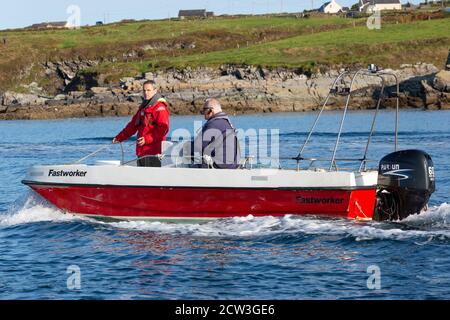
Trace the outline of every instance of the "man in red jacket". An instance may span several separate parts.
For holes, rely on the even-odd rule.
[[[136,153],[139,159],[138,166],[153,167],[161,167],[161,161],[155,155],[161,154],[161,143],[166,140],[166,136],[169,130],[169,114],[167,101],[159,95],[154,81],[150,80],[145,82],[143,86],[144,100],[139,109],[124,129],[113,139],[112,143],[116,144],[126,140],[137,132],[137,138]],[[156,157],[144,157],[146,156],[154,156]]]

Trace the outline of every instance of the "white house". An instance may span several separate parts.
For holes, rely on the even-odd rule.
[[[372,13],[376,11],[389,10],[401,10],[402,6],[400,0],[359,0],[359,11],[361,12]]]
[[[71,27],[69,23],[65,21],[61,21],[63,22],[47,22],[35,24],[25,28],[28,29],[36,29],[55,28],[60,29],[65,28],[69,28]]]
[[[327,2],[322,5],[319,9],[319,12],[328,13],[333,14],[342,11],[342,6],[338,4],[335,0],[331,0],[330,2]]]

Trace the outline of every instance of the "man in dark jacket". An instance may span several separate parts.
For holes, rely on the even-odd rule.
[[[136,153],[139,158],[138,162],[138,166],[153,167],[161,167],[161,162],[156,155],[161,154],[161,143],[166,140],[166,136],[169,130],[169,114],[167,101],[159,95],[154,81],[150,80],[143,84],[144,100],[139,109],[124,129],[113,139],[113,143],[119,143],[129,138],[137,132],[138,134],[137,138]]]
[[[192,149],[194,155],[207,156],[211,157],[213,161],[213,167],[221,169],[235,169],[239,167],[240,157],[240,149],[236,131],[232,125],[226,113],[224,113],[218,100],[212,98],[206,100],[206,101],[201,112],[207,121],[202,128],[201,133],[195,138]],[[207,167],[204,161],[201,167]]]

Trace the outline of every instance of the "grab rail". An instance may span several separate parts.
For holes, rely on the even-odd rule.
[[[69,164],[72,165],[78,164],[86,160],[104,150],[111,148],[113,145],[114,144],[109,144],[103,146],[91,153]],[[121,151],[121,164],[124,164],[125,159],[124,161],[125,153],[123,144],[121,141],[120,145]],[[128,146],[134,145],[136,143],[132,143]]]
[[[334,167],[337,171],[336,156],[343,128],[350,102],[351,97],[356,79],[359,75],[378,77],[381,81],[381,89],[376,106],[374,116],[364,152],[363,157],[358,160],[361,161],[359,169],[360,172],[366,170],[367,156],[374,130],[381,103],[385,96],[386,81],[385,77],[389,76],[395,78],[396,88],[396,116],[395,114],[394,147],[396,152],[398,148],[398,129],[399,107],[400,86],[398,77],[393,72],[379,71],[374,65],[373,68],[366,69],[362,69],[352,72],[345,70],[339,74],[333,82],[327,95],[317,115],[305,141],[302,146],[298,155],[292,159],[297,161],[297,169],[299,169],[301,160],[308,160],[302,156],[306,146],[309,142],[323,112],[329,101],[331,94],[342,94],[347,96],[334,147],[332,157],[327,161],[330,161],[329,171],[333,170]],[[339,92],[338,87],[336,86],[339,80],[345,85],[344,76],[352,75],[350,85],[351,86],[343,88],[342,92]]]
[[[71,165],[76,164],[78,164],[87,159],[93,156],[103,150],[111,147],[111,145],[106,145],[104,146],[82,158],[72,163],[70,163]]]

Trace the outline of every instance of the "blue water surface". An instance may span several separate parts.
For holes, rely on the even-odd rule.
[[[157,222],[122,222],[106,223],[65,214],[44,201],[20,183],[30,165],[69,163],[109,143],[111,139],[127,122],[128,118],[76,119],[46,121],[1,121],[0,127],[0,299],[450,299],[450,207],[449,203],[450,181],[450,111],[401,111],[399,145],[401,149],[418,148],[428,152],[434,160],[438,187],[431,199],[429,210],[400,222],[365,222],[314,217],[255,218],[251,216],[214,221],[204,224],[173,224]],[[279,137],[279,153],[282,158],[296,156],[314,119],[315,113],[284,113],[236,116],[231,119],[237,127],[250,132],[265,129]],[[348,116],[337,157],[343,158],[359,157],[364,150],[372,114],[367,111],[352,111]],[[310,145],[305,150],[305,156],[329,157],[332,152],[339,122],[339,111],[325,114]],[[393,150],[394,112],[383,111],[368,156],[377,160]],[[172,116],[171,132],[182,127],[192,133],[194,128],[193,122],[202,118],[190,116]],[[97,156],[104,159],[120,159],[120,147],[114,146]],[[125,145],[126,159],[133,159],[134,141]],[[74,270],[80,270],[80,283],[73,282]],[[371,277],[373,270],[379,270],[379,282]],[[296,166],[286,160],[280,160],[283,167]],[[342,167],[355,164],[341,162]]]

